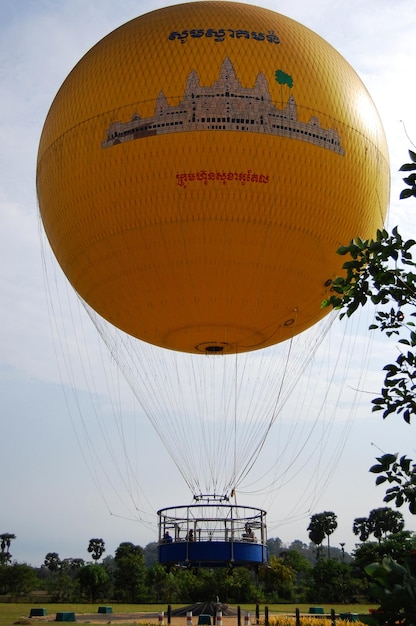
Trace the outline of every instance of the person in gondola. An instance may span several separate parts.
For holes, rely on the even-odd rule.
[[[163,542],[166,543],[172,543],[172,538],[168,531],[167,530],[164,534],[163,538]]]
[[[242,536],[243,540],[245,541],[249,541],[253,542],[257,540],[256,539],[253,531],[251,527],[247,522],[245,526],[245,531]]]
[[[186,537],[187,541],[192,542],[194,541],[194,533],[192,529],[190,529]]]

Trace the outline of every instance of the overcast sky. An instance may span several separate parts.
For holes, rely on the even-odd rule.
[[[164,1],[149,0],[2,0],[0,30],[1,147],[0,154],[1,251],[0,368],[2,452],[0,456],[1,493],[0,531],[17,534],[11,549],[14,559],[40,566],[47,551],[59,552],[60,557],[88,557],[86,550],[91,537],[103,537],[110,555],[123,540],[143,545],[157,538],[155,511],[165,506],[189,503],[190,493],[156,435],[120,381],[116,400],[99,388],[97,404],[109,416],[109,405],[128,414],[137,429],[137,438],[123,433],[119,447],[136,440],[126,462],[121,452],[106,447],[97,415],[90,409],[90,398],[95,392],[56,367],[65,350],[55,336],[55,321],[50,306],[52,291],[45,281],[43,254],[53,276],[54,264],[40,231],[35,186],[36,157],[40,134],[51,101],[70,70],[92,45],[121,24],[148,11],[166,6]],[[386,422],[371,413],[370,399],[379,390],[382,378],[379,370],[395,352],[395,346],[372,339],[368,361],[351,362],[351,370],[339,375],[332,384],[333,406],[326,450],[322,452],[322,487],[313,498],[305,487],[310,466],[317,470],[316,453],[308,449],[309,436],[305,436],[302,454],[307,466],[294,472],[284,490],[266,492],[272,473],[273,431],[257,471],[257,488],[264,470],[263,491],[252,501],[248,493],[239,495],[239,503],[262,505],[269,513],[269,536],[288,542],[298,538],[307,541],[308,515],[329,509],[337,513],[339,525],[332,542],[345,542],[350,551],[356,542],[351,532],[352,520],[383,504],[381,490],[367,470],[380,450],[415,454],[412,428],[393,418]],[[390,151],[393,193],[387,227],[399,224],[404,235],[416,236],[413,201],[397,201],[402,184],[398,170],[416,139],[416,117],[414,111],[414,86],[416,11],[414,0],[317,0],[263,1],[258,4],[298,20],[328,40],[357,71],[373,97],[384,124]],[[362,355],[369,344],[364,321],[361,325],[353,353]],[[354,400],[354,411],[348,393],[357,384],[366,392]],[[95,330],[90,328],[79,351],[92,347]],[[407,515],[407,529],[416,529],[414,520]],[[335,332],[332,342],[343,333],[337,321]],[[65,337],[69,344],[76,342],[69,329]],[[310,371],[311,380],[317,380],[317,372]],[[347,332],[358,335],[356,325]],[[136,453],[134,468],[130,458]]]

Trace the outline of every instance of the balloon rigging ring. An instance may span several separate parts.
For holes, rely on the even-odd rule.
[[[223,354],[226,349],[229,345],[227,342],[210,341],[212,342],[202,342],[196,345],[195,348],[198,352],[209,354]]]
[[[295,320],[294,318],[289,318],[291,319],[287,319],[283,324],[284,327],[288,327],[294,324]]]

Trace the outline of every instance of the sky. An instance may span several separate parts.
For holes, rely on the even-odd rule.
[[[1,455],[0,531],[17,535],[10,549],[15,560],[39,566],[48,552],[57,552],[61,558],[74,557],[88,559],[87,548],[90,537],[103,537],[109,556],[123,540],[143,545],[157,539],[157,509],[191,502],[191,495],[176,466],[108,357],[102,356],[94,327],[59,273],[40,227],[35,185],[37,149],[44,120],[56,92],[77,61],[103,36],[134,17],[167,5],[164,1],[144,0],[1,0],[0,45],[0,123],[1,127],[0,172],[0,320]],[[330,509],[338,515],[338,527],[332,539],[334,545],[344,542],[350,552],[356,543],[351,530],[353,518],[368,515],[371,509],[384,506],[382,490],[367,471],[381,451],[414,454],[413,428],[395,417],[385,421],[371,413],[370,400],[381,389],[381,367],[396,355],[395,346],[367,333],[368,319],[365,315],[346,328],[336,319],[320,352],[312,360],[305,379],[288,402],[288,413],[307,415],[295,456],[289,463],[293,472],[281,473],[275,462],[282,442],[294,436],[284,419],[271,431],[252,476],[238,495],[238,502],[267,509],[269,535],[288,543],[298,538],[308,543],[307,530],[310,514]],[[392,179],[391,205],[386,227],[399,226],[404,236],[416,236],[412,201],[398,201],[403,179],[398,170],[416,141],[413,80],[415,60],[416,6],[413,0],[351,0],[274,0],[256,3],[299,21],[329,41],[350,63],[368,88],[383,121],[390,152]],[[328,359],[342,339],[347,342],[341,367],[333,377],[334,366]],[[416,530],[416,520],[405,513],[407,529]],[[312,441],[318,430],[321,453]],[[327,392],[324,414],[321,401]]]

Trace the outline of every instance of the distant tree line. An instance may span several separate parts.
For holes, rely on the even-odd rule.
[[[130,542],[121,543],[113,555],[104,556],[106,543],[100,538],[91,538],[86,549],[92,560],[86,561],[81,558],[61,558],[57,552],[48,552],[41,567],[36,568],[23,563],[12,562],[10,546],[16,536],[9,533],[0,534],[1,561],[0,568],[0,599],[35,598],[40,591],[52,602],[84,601],[192,603],[203,600],[214,600],[218,596],[224,603],[279,602],[294,602],[349,603],[360,600],[373,602],[370,580],[365,571],[367,566],[383,559],[387,555],[413,568],[412,555],[416,553],[416,535],[404,529],[404,522],[401,513],[386,507],[372,510],[367,518],[359,517],[354,520],[353,529],[359,540],[352,554],[345,552],[343,542],[337,547],[330,546],[330,538],[337,527],[337,517],[331,510],[311,516],[308,528],[310,544],[297,540],[286,546],[279,538],[268,539],[269,562],[255,569],[222,567],[210,569],[191,569],[179,566],[166,568],[157,562],[157,545],[154,541],[143,548]]]

